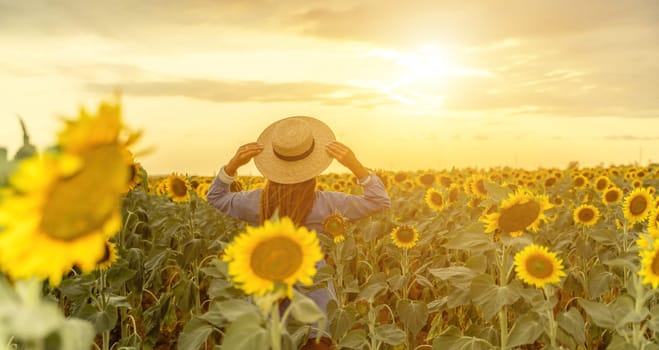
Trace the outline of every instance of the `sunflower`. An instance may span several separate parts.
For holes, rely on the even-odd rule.
[[[600,215],[599,209],[593,205],[587,204],[582,204],[574,210],[573,214],[573,218],[575,222],[584,226],[590,227],[595,225],[599,219]]]
[[[486,181],[484,177],[480,175],[472,175],[472,179],[469,183],[470,187],[470,193],[475,196],[481,199],[487,199],[488,197],[488,193],[486,187],[485,189],[484,181]]]
[[[640,187],[634,189],[625,199],[623,205],[624,218],[631,224],[644,221],[647,217],[650,211],[653,209],[654,201],[646,189]]]
[[[104,247],[104,253],[102,257],[97,262],[97,269],[102,270],[106,270],[113,264],[117,261],[119,256],[117,252],[117,248],[114,242],[106,241]]]
[[[607,189],[607,188],[611,182],[610,180],[607,176],[603,175],[601,176],[600,176],[595,180],[594,185],[596,191],[601,192]]]
[[[638,188],[642,187],[643,184],[642,180],[638,179],[634,179],[631,184],[632,188]]]
[[[576,189],[582,189],[588,186],[588,180],[585,176],[581,175],[577,175],[573,177],[573,187]]]
[[[436,180],[436,175],[430,172],[425,172],[417,176],[416,180],[419,185],[423,188],[429,188],[435,184],[437,179]]]
[[[452,185],[453,181],[451,177],[447,175],[440,175],[438,180],[440,184],[444,187],[448,188],[449,187]]]
[[[557,178],[554,176],[550,176],[545,179],[543,184],[545,188],[547,188],[551,187],[555,185],[557,181]]]
[[[395,228],[391,231],[390,235],[394,244],[399,248],[409,249],[415,246],[419,238],[418,232],[413,226],[407,225],[399,226]]]
[[[639,276],[643,277],[642,284],[650,284],[656,289],[659,285],[659,244],[654,244],[654,246],[650,249],[640,251],[639,254],[641,257],[641,268],[639,272],[638,271]]]
[[[426,204],[432,209],[436,211],[440,211],[445,208],[446,204],[442,193],[438,190],[434,188],[430,188],[426,191],[425,200]]]
[[[191,188],[189,183],[185,177],[173,173],[165,180],[168,197],[173,201],[179,203],[188,201],[190,197]]]
[[[449,205],[457,202],[459,198],[460,189],[460,185],[458,184],[454,183],[452,184],[451,184],[448,191],[447,200],[447,204]]]
[[[341,242],[345,240],[346,224],[344,219],[341,215],[337,214],[333,214],[326,217],[323,221],[323,231],[331,237],[332,237],[335,243]]]
[[[266,221],[261,227],[254,227],[248,226],[245,231],[235,238],[225,250],[224,260],[228,262],[228,272],[234,283],[246,293],[260,295],[275,291],[276,284],[283,283],[286,295],[291,298],[293,294],[292,286],[298,282],[304,285],[312,284],[312,278],[316,272],[315,264],[323,258],[316,232],[303,227],[296,228],[292,221],[287,217],[278,220]]]
[[[142,174],[143,170],[140,163],[133,160],[128,164],[128,189],[130,190],[134,189],[139,185],[141,185],[142,179]]]
[[[538,288],[543,288],[546,284],[553,283],[559,283],[561,277],[566,276],[563,265],[562,260],[557,258],[556,253],[548,251],[547,247],[531,244],[516,254],[514,258],[514,262],[515,270],[519,279],[530,285],[534,285]]]
[[[196,192],[198,197],[204,200],[206,200],[206,198],[208,190],[209,189],[211,184],[205,182],[201,182],[197,187],[195,191]]]
[[[602,202],[606,204],[612,204],[616,203],[620,201],[623,195],[622,191],[619,187],[615,186],[611,186],[606,189],[602,194]]]
[[[121,221],[121,199],[127,188],[129,153],[126,148],[137,136],[128,134],[128,140],[121,140],[120,135],[122,130],[119,107],[102,104],[97,115],[90,115],[83,108],[78,120],[69,121],[59,136],[59,152],[40,155],[22,160],[9,180],[10,187],[6,190],[0,208],[0,226],[5,229],[0,235],[0,268],[12,278],[19,279],[33,277],[48,279],[53,287],[59,284],[63,275],[76,265],[85,273],[93,271],[98,261],[103,257],[105,241],[119,230]]]
[[[406,172],[403,172],[401,171],[394,174],[393,179],[394,180],[396,184],[400,184],[404,181],[408,179],[408,176]]]
[[[657,236],[655,237],[659,237],[659,208],[655,207],[648,217],[648,223],[647,227],[648,233]]]
[[[502,201],[497,212],[486,215],[481,221],[486,224],[485,233],[491,233],[499,229],[513,236],[520,236],[524,230],[529,229],[535,232],[537,231],[540,223],[547,220],[544,211],[552,207],[546,195],[535,195],[525,189],[521,189],[511,194],[510,193],[508,198]]]

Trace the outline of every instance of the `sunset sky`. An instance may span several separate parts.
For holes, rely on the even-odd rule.
[[[92,108],[121,88],[125,122],[132,128],[145,130],[137,149],[153,148],[151,153],[138,159],[151,174],[182,173],[212,176],[240,144],[256,140],[262,129],[277,119],[293,115],[317,116],[333,128],[339,140],[351,147],[367,167],[393,170],[440,169],[455,167],[564,167],[573,160],[584,166],[659,162],[659,2],[655,0],[613,1],[473,1],[229,0],[158,1],[0,0],[0,143],[13,155],[22,142],[18,114],[25,120],[33,142],[41,148],[52,144],[61,125],[59,116],[73,117],[80,106]],[[251,162],[240,173],[257,174]],[[344,170],[333,164],[331,171]]]

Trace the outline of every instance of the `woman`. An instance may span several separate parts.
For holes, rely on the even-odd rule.
[[[257,141],[240,146],[231,160],[222,167],[208,191],[207,196],[208,202],[225,214],[246,221],[252,225],[260,225],[272,217],[276,211],[280,217],[288,216],[296,225],[322,232],[322,223],[327,216],[338,213],[349,220],[355,220],[372,215],[387,208],[391,203],[381,179],[367,170],[357,158],[352,150],[336,140],[332,130],[325,124],[319,120],[309,117],[296,116],[283,119],[272,124],[262,132]],[[316,176],[326,169],[334,158],[353,173],[364,190],[362,195],[354,195],[337,192],[316,190]],[[250,191],[230,192],[230,184],[234,181],[238,168],[248,163],[253,158],[257,168],[267,180],[264,188]],[[317,289],[306,294],[324,311],[333,293],[325,289]],[[302,349],[331,349],[331,341],[325,338],[318,344],[311,338]]]

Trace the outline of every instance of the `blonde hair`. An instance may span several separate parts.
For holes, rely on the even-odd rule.
[[[281,217],[288,216],[296,226],[304,226],[306,219],[312,208],[316,197],[316,178],[311,179],[300,183],[290,184],[284,184],[268,181],[263,189],[260,200],[259,221],[262,224],[276,213]]]

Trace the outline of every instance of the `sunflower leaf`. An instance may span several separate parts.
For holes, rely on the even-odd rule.
[[[575,307],[571,307],[568,311],[562,312],[558,315],[557,320],[558,326],[570,335],[579,344],[585,344],[585,322],[579,311]]]
[[[584,309],[588,315],[593,321],[597,325],[601,327],[610,329],[614,329],[615,325],[615,319],[612,312],[608,306],[602,303],[594,302],[579,298],[578,302]]]
[[[472,279],[471,294],[472,300],[477,304],[481,306],[483,311],[483,317],[486,319],[490,319],[503,307],[507,305],[511,305],[521,297],[517,289],[513,285],[500,286],[496,285],[493,276],[486,274],[482,274]]]
[[[516,320],[516,321],[510,332],[508,341],[508,345],[511,349],[522,345],[534,343],[544,331],[543,325],[536,320],[536,316],[532,314],[525,314]]]
[[[315,302],[307,296],[299,292],[295,291],[294,297],[291,299],[291,303],[289,307],[291,311],[291,315],[296,319],[301,322],[306,323],[312,323],[317,322],[325,318],[325,314],[323,313]]]

